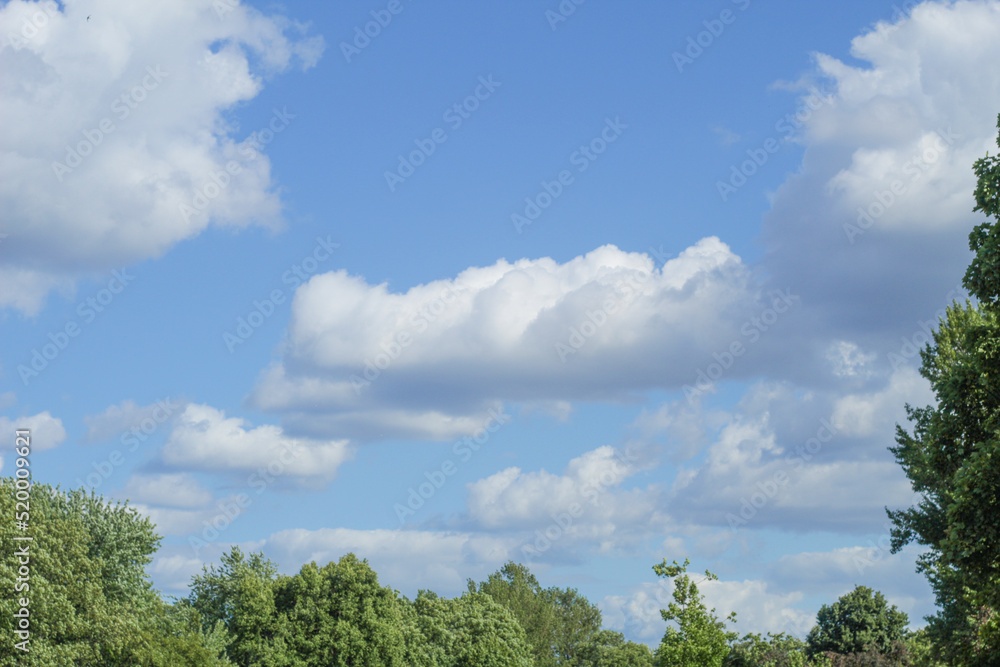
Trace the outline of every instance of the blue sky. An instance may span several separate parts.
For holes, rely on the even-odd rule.
[[[999,3],[783,2],[489,4],[164,2],[140,10],[121,0],[6,3],[0,8],[3,134],[0,144],[0,428],[32,428],[34,479],[126,499],[155,521],[165,541],[151,569],[157,587],[173,595],[231,544],[262,550],[288,572],[353,551],[370,560],[384,582],[411,596],[424,587],[452,596],[509,560],[527,560],[544,585],[574,586],[603,608],[605,624],[641,641],[658,641],[666,595],[650,566],[684,557],[721,575],[705,592],[721,611],[737,610],[740,631],[808,631],[819,607],[863,582],[882,591],[917,623],[933,608],[929,587],[912,569],[917,550],[888,554],[884,508],[912,503],[910,488],[887,450],[906,401],[921,406],[934,398],[915,368],[926,330],[959,291],[974,214],[972,162],[995,145]],[[13,434],[0,454],[11,473]]]

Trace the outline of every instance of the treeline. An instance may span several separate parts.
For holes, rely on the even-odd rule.
[[[17,501],[14,479],[0,477],[0,541],[4,546],[0,569],[0,625],[3,635],[0,665],[72,665],[102,667],[239,665],[277,667],[364,666],[451,667],[651,667],[655,665],[710,665],[715,667],[837,665],[904,665],[926,653],[923,636],[906,634],[907,616],[888,606],[883,596],[861,587],[820,612],[817,626],[805,642],[789,635],[737,635],[707,607],[685,564],[658,564],[653,570],[673,581],[673,601],[660,613],[670,624],[656,651],[603,627],[600,610],[573,588],[543,588],[526,566],[510,562],[481,582],[468,581],[468,592],[452,599],[421,590],[413,601],[382,585],[368,563],[350,554],[322,566],[309,562],[294,576],[284,576],[261,554],[243,554],[237,547],[193,578],[188,597],[166,603],[152,586],[145,571],[161,541],[149,520],[131,508],[79,490],[63,492],[41,483],[31,487],[27,531],[14,522]]]

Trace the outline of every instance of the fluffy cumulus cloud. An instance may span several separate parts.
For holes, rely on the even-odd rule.
[[[843,389],[824,391],[805,390],[790,383],[763,382],[750,387],[739,404],[720,421],[719,412],[710,412],[705,418],[718,427],[703,455],[680,469],[674,481],[668,506],[676,520],[728,527],[734,536],[741,531],[775,528],[797,531],[828,530],[858,534],[877,528],[884,519],[883,506],[907,506],[915,500],[908,482],[886,448],[893,443],[895,419],[905,424],[904,403],[922,404],[930,398],[926,383],[908,366],[887,377],[874,380],[875,391],[851,394]],[[683,410],[678,404],[670,404],[665,410]]]
[[[970,258],[966,235],[982,218],[972,213],[975,178],[970,165],[995,147],[997,113],[1000,109],[1000,72],[993,65],[1000,57],[1000,43],[991,37],[1000,29],[1000,4],[993,2],[922,3],[897,23],[881,23],[852,41],[851,55],[864,64],[851,65],[820,53],[812,76],[834,91],[828,102],[809,114],[800,136],[805,152],[801,169],[773,194],[771,210],[765,216],[763,234],[767,249],[763,262],[774,280],[794,286],[810,309],[811,335],[823,330],[833,338],[842,335],[854,343],[887,351],[900,344],[893,335],[901,323],[912,323],[911,329],[947,303],[949,293],[958,285]]]
[[[0,7],[0,66],[4,71],[0,109],[6,129],[0,142],[0,206],[5,212],[0,249],[0,304],[36,313],[51,288],[69,288],[77,277],[164,254],[175,243],[198,234],[211,222],[234,226],[280,223],[280,203],[272,187],[264,140],[291,121],[282,109],[260,134],[236,129],[227,119],[227,110],[256,96],[267,78],[295,66],[305,69],[315,64],[323,49],[322,37],[308,37],[304,26],[231,2],[169,0],[142,7],[124,0],[12,2]]]
[[[84,421],[87,426],[86,441],[91,442],[101,442],[119,436],[123,443],[129,440],[129,434],[136,438],[146,439],[162,426],[178,415],[184,407],[184,403],[166,398],[144,406],[137,405],[133,400],[127,399],[116,405],[109,406],[102,414],[84,417]]]
[[[347,441],[315,440],[289,437],[278,426],[264,425],[252,429],[242,418],[228,417],[221,411],[206,405],[189,404],[177,418],[162,451],[163,462],[170,466],[189,470],[218,471],[269,472],[271,477],[294,476],[300,481],[333,479],[340,465],[353,456],[353,450]]]
[[[698,370],[692,361],[711,364],[716,353],[727,353],[735,343],[755,349],[739,372],[763,367],[769,354],[778,354],[773,342],[767,344],[760,334],[798,307],[793,293],[759,290],[745,264],[716,238],[706,238],[657,269],[651,257],[605,246],[561,264],[547,258],[497,262],[494,266],[469,268],[452,279],[431,282],[398,294],[341,271],[318,275],[296,292],[283,359],[264,373],[251,398],[258,408],[283,413],[287,425],[316,435],[357,437],[402,436],[449,438],[475,428],[500,401],[545,406],[573,400],[623,400],[634,391],[697,382]]]
[[[211,502],[212,494],[190,475],[182,473],[170,473],[150,475],[136,474],[131,477],[120,495],[138,503],[189,509],[203,507]]]
[[[622,484],[641,469],[637,457],[627,450],[617,451],[607,445],[572,459],[562,474],[553,474],[544,470],[524,472],[514,466],[468,485],[468,517],[471,525],[482,531],[512,536],[523,534],[520,558],[535,562],[578,560],[581,551],[591,550],[605,554],[624,553],[653,534],[663,534],[671,528],[668,517],[659,509],[661,490],[657,487],[622,489]]]
[[[35,452],[42,451],[56,447],[66,439],[66,432],[60,419],[52,416],[47,410],[34,415],[13,419],[6,417],[0,417],[0,433],[11,434],[21,429],[30,431],[30,449]],[[10,437],[5,437],[2,444],[3,448],[14,448],[14,437]]]
[[[220,536],[224,539],[224,533],[243,512],[245,508],[240,508],[238,496],[229,496],[219,499],[212,505],[193,507],[153,505],[140,502],[129,505],[148,518],[155,526],[158,534],[169,536],[181,536],[186,538],[191,549],[189,553],[196,556],[203,556],[202,550],[213,544]]]

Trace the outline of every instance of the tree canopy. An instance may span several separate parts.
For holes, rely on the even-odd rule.
[[[1000,649],[1000,627],[996,610],[1000,608],[1000,459],[1000,324],[1000,169],[1000,157],[987,155],[973,164],[977,179],[974,210],[995,219],[976,226],[970,235],[969,247],[975,254],[963,281],[974,300],[953,304],[921,354],[921,374],[931,383],[937,406],[906,407],[913,433],[897,427],[896,446],[891,449],[921,499],[917,505],[903,510],[887,510],[893,525],[893,552],[912,541],[930,548],[917,563],[933,586],[941,612],[929,619],[928,633],[936,656],[953,664],[969,665],[990,664]]]

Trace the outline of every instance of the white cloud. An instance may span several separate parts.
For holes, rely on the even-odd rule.
[[[191,507],[175,506],[158,506],[141,502],[128,504],[141,514],[147,516],[155,525],[155,529],[158,534],[170,536],[184,536],[201,540],[208,544],[214,542],[221,534],[218,528],[212,528],[213,520],[224,531],[235,521],[239,521],[242,514],[249,506],[241,508],[237,503],[236,495],[218,499],[212,506]],[[192,554],[200,555],[201,547],[199,542],[199,549]]]
[[[30,449],[35,452],[47,450],[56,447],[66,439],[66,432],[60,419],[52,417],[48,410],[32,416],[26,416],[13,420],[6,417],[0,417],[0,433],[10,434],[10,438],[4,438],[0,445],[4,448],[14,448],[14,431],[20,429],[27,429],[30,433]]]
[[[431,282],[397,294],[341,271],[316,276],[296,291],[283,359],[264,373],[252,396],[256,408],[283,413],[286,424],[316,434],[365,438],[400,436],[450,438],[501,401],[544,405],[575,400],[623,400],[631,391],[695,382],[696,371],[691,359],[711,362],[713,353],[741,339],[739,325],[772,301],[752,287],[750,275],[740,259],[716,238],[705,238],[657,270],[651,257],[605,246],[560,265],[550,259],[499,261],[493,266],[467,269],[453,279]]]
[[[806,149],[801,168],[772,195],[772,207],[763,220],[764,267],[775,282],[792,285],[810,312],[809,331],[801,332],[805,339],[851,340],[867,352],[892,352],[899,323],[921,320],[942,306],[945,295],[959,281],[970,258],[966,236],[982,218],[972,213],[975,176],[970,165],[995,147],[997,113],[1000,108],[1000,72],[992,65],[1000,59],[1000,42],[992,38],[1000,28],[1000,2],[922,3],[895,25],[881,24],[852,41],[851,55],[862,63],[853,66],[821,53],[809,78],[823,79],[834,92],[830,102],[806,118],[800,139]]]
[[[15,392],[11,391],[0,394],[0,409],[5,409],[17,403]]]
[[[332,479],[342,463],[353,457],[353,450],[347,441],[322,441],[288,437],[280,427],[271,425],[248,428],[244,419],[225,416],[223,412],[207,405],[189,404],[177,419],[163,449],[162,458],[168,465],[188,469],[226,471],[253,471],[263,468],[278,476],[286,474],[301,478]]]
[[[835,391],[804,393],[787,383],[761,383],[750,388],[698,462],[681,470],[675,478],[668,506],[675,520],[727,527],[734,531],[779,528],[798,531],[825,530],[863,534],[884,518],[883,507],[909,505],[915,497],[906,478],[885,447],[893,432],[893,423],[880,421],[882,428],[869,427],[859,415],[835,408],[841,399]],[[914,373],[908,368],[886,379],[877,394],[888,396],[878,408],[891,417],[912,394],[902,394],[896,389],[900,376]]]
[[[5,211],[4,242],[0,247],[0,305],[37,313],[51,288],[69,288],[76,278],[160,255],[182,240],[198,235],[210,222],[234,226],[280,224],[280,202],[272,187],[268,157],[233,136],[249,137],[224,116],[236,105],[256,97],[267,79],[298,62],[304,70],[314,65],[322,51],[322,38],[304,38],[302,26],[279,17],[268,17],[243,4],[219,16],[209,2],[164,1],[140,8],[125,0],[98,0],[87,3],[13,0],[0,7],[0,68],[7,72],[0,107],[6,130],[0,143],[0,207]],[[198,211],[194,209],[196,190],[210,195]],[[219,174],[224,186],[209,185],[212,174]],[[225,176],[230,160],[240,168]],[[182,214],[181,205],[192,206],[191,214]]]
[[[178,595],[188,595],[192,576],[202,573],[204,562],[199,558],[191,555],[190,550],[185,547],[166,545],[159,549],[149,567],[150,572],[157,582],[159,589],[165,592],[174,592]]]
[[[516,467],[506,469],[468,485],[468,510],[471,518],[486,529],[528,527],[551,522],[554,515],[573,512],[578,518],[586,515],[588,522],[598,520],[628,523],[639,521],[646,525],[655,508],[655,494],[621,492],[616,488],[637,470],[624,452],[616,452],[611,446],[604,446],[572,459],[562,475],[541,471],[524,473]],[[608,528],[614,530],[613,522]]]
[[[134,474],[118,495],[123,496],[131,502],[177,508],[190,509],[203,507],[212,501],[212,494],[190,475],[182,473],[148,475]]]
[[[894,424],[906,424],[905,403],[921,407],[935,402],[935,398],[928,382],[914,369],[907,366],[900,366],[898,370],[892,375],[888,385],[879,391],[866,394],[848,394],[837,399],[832,418],[844,434],[863,437],[878,434],[894,434]]]
[[[177,403],[167,398],[145,406],[138,406],[132,399],[127,399],[118,405],[109,406],[104,412],[98,415],[83,417],[88,428],[86,438],[88,442],[101,442],[123,434],[137,428],[147,437],[161,425],[168,422],[172,417],[176,416],[184,405],[184,401]]]

